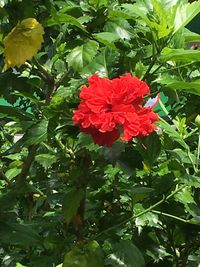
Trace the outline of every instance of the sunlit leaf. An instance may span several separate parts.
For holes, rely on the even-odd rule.
[[[5,49],[4,54],[5,59],[3,60],[5,61],[4,70],[6,70],[11,67],[17,66],[18,67],[23,64],[28,60],[31,60],[33,56],[37,53],[40,48],[43,41],[43,37],[44,31],[42,26],[36,19],[32,18],[28,18],[23,20],[16,25],[9,34],[5,37],[3,42],[4,42]]]

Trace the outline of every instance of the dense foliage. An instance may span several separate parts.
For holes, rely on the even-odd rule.
[[[185,0],[93,0],[55,1],[1,0],[0,5],[0,52],[0,95],[9,104],[0,106],[0,265],[4,267],[62,267],[78,266],[85,267],[122,266],[126,267],[183,266],[195,267],[200,266],[200,120],[199,114],[200,92],[200,51],[198,47],[200,36],[184,28],[200,11],[200,0],[189,3]],[[88,85],[88,78],[95,73],[112,80],[129,72],[149,85],[151,94],[145,96],[144,104],[160,95],[159,104],[154,107],[154,111],[160,115],[156,131],[145,137],[134,138],[128,142],[120,140],[115,141],[111,147],[96,145],[90,136],[82,132],[73,122],[72,117],[80,102],[79,94],[82,85]],[[4,67],[6,37],[18,22],[28,18],[35,18],[44,28],[44,41],[41,48],[33,59],[15,68]],[[13,55],[19,56],[18,46],[13,41]],[[23,40],[31,37],[26,31],[22,31]],[[26,54],[26,43],[22,42],[23,48]]]

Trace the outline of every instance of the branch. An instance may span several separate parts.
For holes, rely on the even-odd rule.
[[[55,88],[57,89],[63,82],[68,75],[69,73],[68,69],[62,76],[55,84]]]
[[[20,181],[24,181],[28,175],[31,165],[35,157],[37,149],[38,149],[38,145],[33,145],[28,148],[28,153],[27,157],[24,162],[23,164],[21,173],[17,176],[19,180]]]
[[[41,77],[43,78],[46,83],[48,88],[45,101],[46,105],[49,105],[51,101],[52,95],[53,93],[56,89],[54,76],[45,69],[37,60],[37,59],[34,58],[33,61],[37,68],[39,72]]]

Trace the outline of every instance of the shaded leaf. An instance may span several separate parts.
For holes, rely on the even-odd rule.
[[[71,190],[66,193],[63,199],[62,209],[63,215],[63,216],[66,222],[69,223],[74,215],[75,215],[79,207],[80,203],[84,196],[84,191],[85,190],[81,189],[72,188]]]
[[[80,243],[76,246],[72,248],[72,250],[68,252],[65,256],[64,260],[63,267],[80,267],[78,266],[85,267],[102,267],[104,266],[103,261],[103,254],[101,248],[97,242],[98,241],[93,240],[86,244],[85,245]]]

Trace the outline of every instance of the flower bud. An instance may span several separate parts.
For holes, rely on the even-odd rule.
[[[196,125],[199,129],[200,131],[200,115],[197,115],[195,119],[195,123]]]

